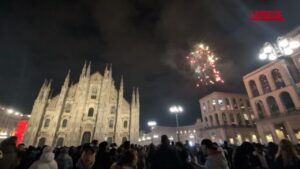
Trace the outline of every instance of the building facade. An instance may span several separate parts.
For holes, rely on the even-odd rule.
[[[156,126],[152,129],[150,133],[144,134],[140,136],[139,140],[140,144],[145,145],[152,143],[156,145],[160,144],[162,135],[166,135],[168,136],[170,141],[178,142],[177,141],[179,136],[179,141],[183,142],[187,141],[191,144],[200,143],[201,140],[199,131],[201,123],[201,119],[197,119],[196,123],[192,125],[180,126],[178,128],[174,127],[162,126]]]
[[[254,119],[254,115],[252,110],[247,96],[242,94],[222,92],[214,92],[200,99],[200,106],[202,114],[202,124],[199,130],[200,135],[198,136],[201,138],[208,138],[215,142],[221,143],[225,140],[229,141],[232,144],[240,144],[244,141],[259,142],[259,140],[253,119]]]
[[[32,145],[39,146],[43,145],[62,146],[76,146],[93,140],[113,142],[119,144],[127,140],[136,143],[139,137],[139,115],[140,111],[139,96],[138,88],[133,90],[131,103],[125,100],[123,93],[123,78],[121,81],[119,89],[116,88],[112,75],[112,67],[106,67],[103,76],[98,72],[91,74],[91,63],[88,66],[84,65],[78,83],[74,84],[70,84],[70,71],[68,74],[61,88],[60,93],[53,97],[50,95],[51,91],[51,82],[45,81],[40,90],[34,103],[31,115],[24,138],[25,145]]]
[[[278,143],[281,139],[288,139],[295,143],[300,143],[300,101],[299,94],[300,96],[300,78],[299,74],[300,66],[300,52],[298,49],[294,54],[288,57],[280,58],[261,67],[244,76],[243,79],[254,113],[259,134],[264,143],[270,142],[274,142]],[[285,38],[288,38],[300,41],[300,29],[298,28],[286,35]]]

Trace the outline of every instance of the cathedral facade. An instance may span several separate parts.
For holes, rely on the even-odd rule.
[[[137,144],[139,136],[139,115],[140,111],[139,100],[139,93],[138,89],[133,89],[131,104],[123,97],[123,78],[117,90],[112,77],[112,67],[106,67],[103,76],[98,72],[91,74],[91,64],[88,65],[84,64],[78,83],[74,84],[70,84],[70,72],[68,73],[62,86],[59,94],[53,97],[51,95],[51,81],[45,81],[40,90],[32,108],[31,117],[23,140],[26,145],[43,146],[41,145],[62,146],[75,146],[89,142],[94,139],[100,141],[106,141],[110,143],[114,142],[118,145],[127,140]]]

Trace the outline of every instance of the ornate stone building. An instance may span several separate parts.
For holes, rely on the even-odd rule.
[[[139,137],[139,93],[138,89],[133,89],[132,99],[131,103],[125,100],[123,93],[123,79],[121,79],[119,90],[115,87],[111,68],[106,67],[103,76],[98,72],[91,74],[91,64],[88,65],[84,64],[78,83],[74,84],[70,84],[70,71],[66,77],[59,94],[53,97],[51,95],[51,82],[45,81],[40,90],[34,103],[30,119],[25,136],[24,141],[25,145],[47,145],[60,146],[64,145],[69,146],[73,145],[75,146],[89,142],[94,139],[101,141],[115,142],[119,144],[126,140],[136,143]]]
[[[199,138],[208,138],[216,142],[223,142],[221,141],[226,140],[233,144],[240,144],[244,141],[259,142],[259,140],[253,119],[254,119],[253,111],[252,110],[247,96],[243,94],[222,92],[214,92],[200,99],[200,106],[202,114],[202,124],[199,133],[200,133]]]
[[[255,116],[258,131],[263,143],[272,142],[278,142],[284,138],[291,140],[294,143],[300,143],[300,66],[300,50],[296,50],[293,55],[286,57],[280,58],[265,65],[249,73],[243,77],[244,84],[246,88]],[[300,27],[284,36],[288,38],[300,41]]]

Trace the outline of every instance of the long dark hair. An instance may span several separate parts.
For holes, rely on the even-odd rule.
[[[136,152],[132,151],[133,150],[129,150],[127,151],[126,151],[122,154],[120,158],[117,162],[117,165],[122,166],[126,165],[128,166],[132,166],[134,161],[137,157]]]

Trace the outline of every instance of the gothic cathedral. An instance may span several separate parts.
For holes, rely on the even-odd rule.
[[[102,75],[98,72],[91,74],[91,62],[88,66],[84,64],[78,83],[74,84],[70,84],[70,72],[68,73],[62,86],[59,94],[53,97],[51,95],[51,81],[45,81],[41,88],[35,101],[33,107],[30,120],[27,127],[26,133],[23,140],[26,145],[43,146],[41,145],[62,146],[75,146],[92,141],[94,139],[101,141],[106,141],[110,143],[114,142],[119,145],[127,139],[133,143],[137,143],[139,136],[139,115],[140,111],[139,96],[138,88],[133,90],[131,104],[123,97],[123,79],[121,79],[119,90],[116,89],[112,75],[112,70],[111,66],[105,68],[104,75]]]

